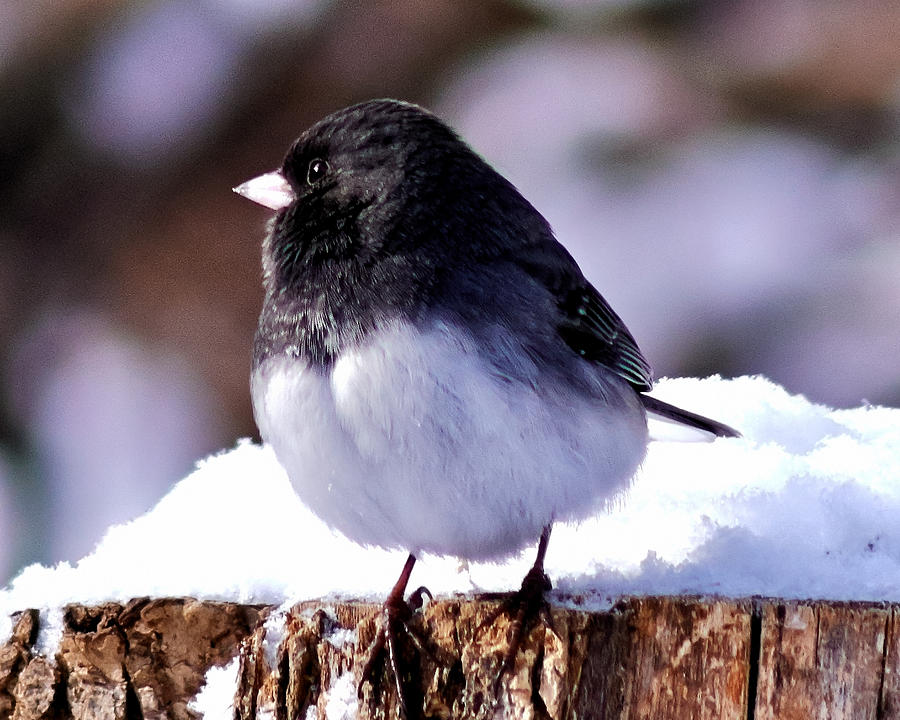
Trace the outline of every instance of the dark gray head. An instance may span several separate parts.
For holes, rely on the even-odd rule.
[[[374,100],[341,110],[316,123],[295,141],[285,157],[281,170],[246,183],[235,190],[276,210],[264,243],[263,262],[266,299],[257,339],[257,355],[289,350],[320,364],[329,362],[346,344],[356,342],[377,325],[398,316],[413,320],[443,296],[439,286],[461,268],[476,270],[488,259],[507,253],[530,237],[551,235],[546,222],[503,177],[494,171],[439,119],[416,105],[390,100]]]
[[[310,127],[290,148],[280,170],[244,183],[236,191],[277,211],[263,245],[265,300],[254,347],[254,363],[281,352],[295,355],[326,369],[342,350],[362,341],[368,333],[398,318],[418,324],[439,318],[463,327],[475,337],[501,375],[515,375],[519,356],[564,374],[577,374],[581,362],[606,366],[640,390],[651,387],[650,369],[626,327],[582,274],[574,260],[554,238],[547,222],[519,193],[434,115],[414,105],[391,100],[374,100],[338,111]],[[516,347],[497,348],[499,336],[517,338]]]

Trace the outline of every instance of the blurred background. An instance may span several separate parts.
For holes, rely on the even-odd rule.
[[[278,166],[289,142],[320,116],[353,102],[387,95],[421,103],[445,117],[546,215],[590,278],[625,319],[659,376],[762,373],[796,392],[830,405],[900,404],[900,5],[894,0],[643,0],[407,0],[343,2],[320,0],[36,0],[0,6],[0,583],[30,562],[75,561],[91,550],[109,524],[129,520],[148,509],[203,456],[254,433],[248,393],[249,348],[260,303],[259,245],[267,212],[231,193],[233,185]]]

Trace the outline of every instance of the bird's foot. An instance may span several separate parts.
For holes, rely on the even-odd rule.
[[[493,684],[494,697],[499,697],[501,684],[504,676],[514,670],[516,658],[525,638],[538,621],[542,622],[546,627],[553,628],[549,605],[545,598],[545,593],[552,589],[552,584],[542,568],[536,564],[526,575],[519,590],[503,604],[500,611],[508,615],[511,621],[507,637],[508,641],[502,664]]]
[[[383,606],[381,625],[369,650],[367,660],[363,668],[358,691],[359,699],[363,698],[363,686],[367,681],[377,693],[386,674],[391,674],[397,696],[401,717],[414,720],[420,716],[423,703],[421,669],[421,659],[423,655],[434,658],[423,635],[411,622],[424,603],[424,596],[433,597],[426,587],[418,587],[406,601],[400,596],[390,595]]]

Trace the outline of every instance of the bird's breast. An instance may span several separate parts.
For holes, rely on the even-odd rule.
[[[302,499],[329,524],[361,543],[482,559],[507,554],[536,539],[542,526],[554,519],[583,516],[608,500],[628,484],[646,449],[646,422],[637,396],[626,383],[612,376],[596,379],[605,384],[603,403],[559,382],[527,384],[512,381],[483,357],[470,335],[451,324],[438,323],[424,330],[400,321],[371,334],[367,342],[341,354],[327,370],[284,355],[269,357],[256,368],[251,382],[254,411],[263,440],[271,444]]]

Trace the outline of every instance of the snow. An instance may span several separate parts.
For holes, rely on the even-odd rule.
[[[337,649],[341,649],[348,644],[355,646],[358,640],[358,636],[356,628],[348,628],[336,627],[328,634],[324,638],[331,646]]]
[[[262,646],[264,657],[269,669],[274,671],[278,666],[278,649],[286,636],[286,613],[289,608],[282,607],[268,617],[263,627],[264,635]]]
[[[212,667],[206,672],[205,684],[195,698],[187,704],[189,709],[199,713],[204,720],[233,720],[233,705],[235,690],[237,686],[240,661],[239,657],[235,657],[231,662],[222,667]]]
[[[352,673],[346,671],[332,681],[326,695],[325,714],[327,720],[356,720],[358,708],[358,700],[356,682]]]
[[[46,657],[54,657],[58,651],[64,627],[64,613],[62,607],[49,607],[41,609],[38,622],[38,633],[35,641],[34,650],[36,654]]]
[[[551,600],[602,609],[620,594],[676,594],[900,601],[900,434],[900,409],[866,406],[837,410],[812,403],[759,376],[725,380],[714,377],[702,380],[685,378],[659,381],[654,395],[737,427],[744,437],[696,443],[654,441],[631,489],[609,511],[576,525],[557,524],[551,538],[545,566],[556,587]],[[329,529],[300,502],[269,448],[242,441],[235,448],[203,460],[149,512],[128,523],[110,528],[93,552],[75,564],[27,567],[0,595],[0,639],[8,637],[11,612],[27,608],[40,608],[46,618],[59,618],[58,607],[70,602],[126,601],[135,596],[181,596],[289,606],[300,599],[321,598],[327,604],[344,597],[382,601],[401,570],[406,552],[358,546]],[[426,585],[435,595],[516,589],[533,559],[533,547],[501,564],[460,562],[459,558],[421,557],[414,570],[411,587]],[[62,625],[51,622],[40,643],[50,654]],[[280,637],[284,617],[275,612],[268,624],[274,640]],[[334,717],[342,716],[340,678],[333,689]],[[197,700],[209,708],[220,700],[209,686]]]

